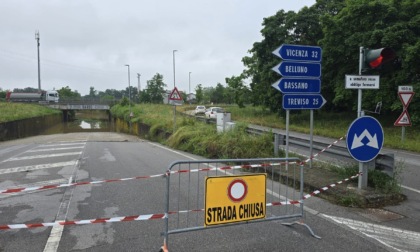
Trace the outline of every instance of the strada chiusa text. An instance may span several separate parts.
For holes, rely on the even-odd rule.
[[[244,219],[263,217],[264,215],[264,202],[259,202],[261,203],[242,204],[238,206],[232,205],[234,206],[224,206],[207,208],[207,223],[213,223],[229,221],[231,222],[236,221],[240,221]]]

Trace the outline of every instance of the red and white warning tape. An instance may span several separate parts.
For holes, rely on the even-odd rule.
[[[340,141],[344,138],[344,136],[335,141],[331,144],[326,147],[316,154],[309,158],[304,161],[303,163],[306,163],[310,161],[316,157],[320,154],[322,153],[333,146],[334,145]]]
[[[53,189],[74,186],[89,185],[105,183],[113,182],[117,182],[142,179],[152,178],[157,177],[162,177],[171,174],[194,172],[223,170],[246,169],[253,168],[257,168],[282,165],[287,163],[271,163],[263,164],[243,165],[230,166],[218,167],[212,167],[199,169],[170,171],[165,174],[160,174],[148,176],[140,176],[127,178],[111,179],[104,180],[98,181],[93,181],[79,182],[64,184],[52,185],[33,187],[25,187],[0,190],[0,194],[4,194],[26,192],[40,190]],[[316,154],[301,163],[303,164],[308,162],[343,139],[344,137],[340,138]],[[291,162],[293,163],[288,164],[295,164],[295,162]]]
[[[146,220],[161,219],[167,218],[165,214],[149,214],[145,215],[141,215],[120,217],[106,218],[90,219],[86,220],[64,221],[59,221],[47,223],[20,224],[0,225],[0,230],[21,229],[31,228],[48,227],[58,226],[73,225],[93,224],[117,222],[136,221]],[[267,203],[266,206],[294,205],[302,203],[302,201],[327,190],[334,187],[338,184],[341,184],[362,175],[362,173],[359,173],[351,177],[344,179],[335,183],[322,188],[304,196],[302,200],[290,200],[279,202],[275,202]],[[192,212],[201,212],[205,209],[196,209],[194,210],[190,210],[172,211],[167,214],[183,213]]]
[[[343,183],[344,182],[346,182],[355,178],[363,175],[363,173],[359,172],[359,173],[355,175],[337,182],[321,188],[322,189],[316,190],[313,192],[304,196],[303,197],[304,200],[316,195],[327,190],[336,186]]]
[[[108,223],[116,222],[133,221],[150,220],[155,219],[164,219],[166,214],[147,214],[149,215],[144,215],[130,216],[122,217],[104,218],[84,220],[68,221],[59,221],[47,223],[20,224],[0,225],[0,230],[19,229],[31,228],[48,227],[60,226],[69,225],[78,225],[89,224]]]
[[[186,170],[179,170],[171,171],[165,174],[160,174],[148,176],[139,176],[127,178],[111,179],[96,181],[77,182],[73,183],[64,184],[52,185],[33,187],[27,187],[15,188],[0,190],[0,194],[16,193],[33,191],[40,190],[60,188],[74,186],[89,185],[105,183],[127,181],[132,180],[145,179],[159,177],[165,177],[168,173],[171,174],[183,173],[192,172],[211,171],[222,170],[222,171],[227,170],[239,169],[248,168],[246,169],[252,168],[256,168],[274,166],[284,164],[282,163],[273,163],[271,164],[265,164],[243,165],[232,166],[216,167],[206,168]]]

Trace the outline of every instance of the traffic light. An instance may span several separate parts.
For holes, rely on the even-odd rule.
[[[380,69],[382,65],[392,61],[396,58],[396,55],[393,49],[389,48],[381,48],[379,49],[364,49],[363,53],[364,57],[362,70],[374,69]]]

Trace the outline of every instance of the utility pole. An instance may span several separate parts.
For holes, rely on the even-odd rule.
[[[35,36],[36,41],[37,39],[37,47],[38,63],[38,90],[39,94],[41,91],[41,87],[40,70],[40,53],[39,49],[40,45],[39,39],[40,41],[39,32],[40,31],[36,31]]]
[[[138,81],[138,87],[139,93],[141,88],[140,80],[141,74],[137,73]]]
[[[141,88],[140,79],[141,74],[137,73],[138,81],[138,90],[139,102],[140,104],[140,92]]]

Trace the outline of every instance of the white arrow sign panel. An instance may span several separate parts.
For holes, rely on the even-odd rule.
[[[352,143],[351,149],[353,149],[367,145],[373,148],[379,149],[379,147],[377,137],[375,133],[373,136],[372,136],[366,128],[358,137],[357,134],[354,134],[353,142]],[[369,142],[365,144],[361,141],[366,137],[367,138]]]

